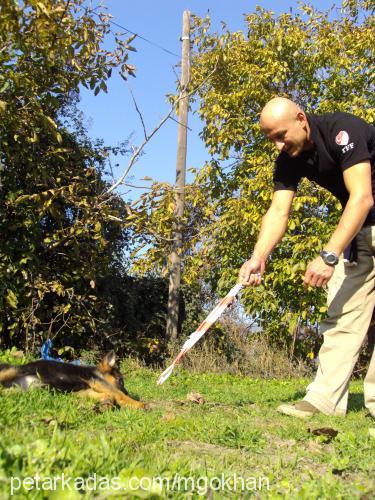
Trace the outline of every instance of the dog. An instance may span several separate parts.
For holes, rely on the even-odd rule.
[[[97,366],[86,366],[47,360],[40,360],[21,365],[0,364],[0,383],[4,388],[19,387],[26,390],[34,386],[53,388],[58,391],[69,392],[74,392],[83,397],[91,398],[103,403],[109,403],[124,407],[140,408],[145,409],[145,404],[130,397],[124,386],[123,378],[117,365],[115,353],[110,351],[100,362]]]

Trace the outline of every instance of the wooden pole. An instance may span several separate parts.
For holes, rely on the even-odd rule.
[[[181,77],[180,84],[180,100],[178,108],[178,141],[177,145],[175,210],[176,223],[174,229],[174,237],[172,253],[169,258],[170,269],[167,326],[166,331],[168,339],[176,339],[178,334],[180,285],[181,279],[181,252],[183,243],[182,230],[182,219],[184,211],[187,143],[188,107],[188,97],[187,88],[190,76],[190,11],[184,11],[183,16],[182,45]]]

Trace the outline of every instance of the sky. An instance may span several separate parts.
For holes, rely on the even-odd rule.
[[[183,11],[188,10],[192,13],[202,17],[209,12],[214,30],[219,30],[223,20],[231,31],[245,30],[244,14],[253,12],[256,5],[278,12],[289,12],[291,6],[295,12],[298,8],[298,1],[292,0],[287,2],[280,0],[158,0],[100,0],[113,16],[113,21],[173,53],[171,54],[137,37],[131,44],[136,47],[137,52],[130,52],[128,63],[136,66],[136,78],[130,77],[127,85],[117,74],[108,81],[108,94],[101,93],[94,97],[93,92],[82,89],[80,108],[84,113],[89,135],[93,138],[102,138],[108,145],[115,145],[130,138],[132,146],[138,147],[144,139],[142,125],[129,90],[130,86],[143,116],[148,134],[152,131],[160,120],[167,114],[170,108],[166,100],[166,94],[176,92],[176,72],[178,68],[172,69],[180,62],[182,21]],[[177,123],[169,119],[163,127],[146,146],[145,153],[133,167],[130,182],[141,185],[146,184],[139,179],[147,176],[156,180],[174,183],[177,145]],[[197,116],[189,113],[187,167],[199,168],[208,160],[209,156],[199,136],[202,125]],[[310,0],[310,4],[321,10],[325,10],[332,5],[332,1]],[[128,158],[120,158],[115,173],[117,177],[124,171],[128,162]],[[126,198],[135,199],[143,190],[131,190],[126,194]],[[191,180],[192,174],[187,173],[187,179]],[[121,31],[118,27],[112,27],[116,31]]]

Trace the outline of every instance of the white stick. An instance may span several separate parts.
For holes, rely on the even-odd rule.
[[[183,345],[180,352],[173,362],[160,376],[157,381],[158,386],[162,384],[169,378],[174,368],[180,361],[183,356],[189,351],[204,334],[217,320],[225,310],[233,301],[236,295],[239,293],[243,286],[242,284],[236,284],[230,291],[216,306],[206,318],[199,326],[197,330],[190,335]]]

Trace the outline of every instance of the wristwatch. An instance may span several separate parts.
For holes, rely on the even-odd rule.
[[[339,261],[339,259],[338,255],[334,252],[326,251],[323,250],[320,254],[320,255],[324,262],[326,264],[333,267],[337,265]]]

